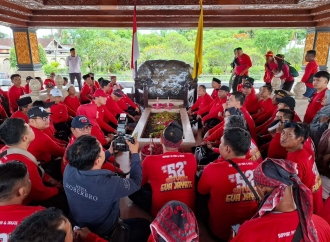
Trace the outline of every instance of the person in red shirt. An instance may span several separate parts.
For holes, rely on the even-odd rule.
[[[182,142],[183,132],[182,127],[175,121],[166,127],[161,138],[161,145],[162,143],[164,153],[161,155],[152,155],[145,158],[142,164],[142,180],[141,184],[142,188],[128,197],[139,206],[154,216],[156,216],[159,210],[168,202],[172,200],[176,200],[184,203],[194,211],[195,205],[195,176],[197,168],[197,164],[194,155],[190,153],[181,153],[178,151]],[[151,188],[152,192],[148,187]]]
[[[266,57],[265,70],[264,78],[263,79],[266,84],[270,84],[274,76],[274,74],[273,70],[274,70],[279,67],[278,66],[276,62],[274,60],[274,53],[272,51],[268,51],[265,56]]]
[[[77,110],[80,105],[80,102],[77,96],[76,95],[76,91],[74,85],[70,84],[68,87],[67,92],[68,90],[68,95],[63,101],[66,106],[68,110],[68,115],[73,117],[77,116],[76,115]]]
[[[54,86],[56,86],[55,79],[55,74],[56,73],[52,72],[49,77],[50,78],[45,79],[44,84],[46,86],[50,85],[50,83]]]
[[[303,184],[304,184],[312,191],[313,195],[313,202],[314,208],[313,210],[315,214],[320,214],[323,206],[322,190],[321,179],[313,156],[303,148],[303,145],[309,136],[309,128],[305,125],[292,122],[285,125],[281,134],[281,138],[280,140],[281,146],[285,148],[288,152],[286,159],[296,163],[297,164],[298,176]]]
[[[18,106],[16,102],[22,95],[26,94],[25,91],[26,90],[22,87],[21,86],[21,76],[18,74],[14,74],[12,75],[11,76],[11,80],[13,84],[14,85],[10,87],[8,91],[8,95],[10,108],[11,114],[18,110]]]
[[[303,95],[308,98],[312,98],[311,97],[316,90],[315,89],[313,85],[313,81],[315,73],[317,73],[319,66],[318,68],[318,64],[315,59],[316,57],[316,51],[314,50],[308,50],[306,53],[305,58],[305,62],[308,62],[308,64],[306,65],[304,74],[301,80],[301,82],[305,83],[306,87],[306,91]]]
[[[330,227],[323,219],[313,214],[312,199],[311,191],[301,182],[298,176],[295,163],[285,160],[267,159],[254,170],[254,176],[255,182],[259,196],[263,199],[258,211],[253,218],[240,226],[238,233],[231,242],[250,241],[259,242],[264,241],[273,242],[310,241],[308,242],[326,241],[330,241]]]
[[[94,90],[92,87],[93,83],[93,82],[90,76],[88,74],[83,76],[84,82],[84,84],[81,90],[80,95],[80,100],[81,104],[85,104],[91,102],[93,98]]]
[[[22,118],[27,124],[28,122],[28,118],[27,114],[28,110],[32,107],[32,101],[31,97],[27,96],[29,97],[23,97],[17,100],[17,104],[19,108],[19,110],[18,110],[12,114],[11,118]]]
[[[60,146],[53,141],[50,137],[46,135],[43,131],[49,127],[51,113],[47,112],[43,107],[32,107],[28,112],[29,124],[35,134],[35,138],[28,147],[28,151],[39,161],[40,161],[44,169],[50,170],[49,174],[56,179],[59,180],[61,179],[61,169],[60,171],[61,164],[61,160],[65,152],[65,148]]]
[[[243,86],[242,93],[245,94],[246,98],[243,107],[250,113],[248,114],[252,115],[258,112],[258,99],[255,93],[256,92],[253,92],[254,89],[252,84],[248,83],[244,83]]]
[[[291,74],[289,69],[289,65],[284,60],[284,55],[280,54],[277,54],[274,59],[278,66],[273,72],[277,76],[276,74],[283,74],[278,77],[283,81],[282,89],[290,92],[293,86],[294,82],[294,78]]]
[[[235,79],[234,79],[232,87],[233,91],[237,91],[237,86],[242,82],[242,78],[244,75],[248,76],[248,71],[252,66],[252,62],[250,58],[247,54],[243,53],[243,51],[241,47],[237,47],[239,48],[236,48],[237,52],[237,61],[238,65],[235,68]]]
[[[10,118],[5,123],[0,126],[0,136],[6,145],[0,151],[1,155],[0,159],[0,163],[6,163],[14,160],[22,162],[26,165],[29,175],[31,183],[31,190],[28,196],[24,199],[23,204],[26,205],[40,205],[46,207],[50,207],[54,206],[63,210],[68,209],[64,192],[61,189],[61,184],[56,180],[46,173],[34,156],[30,153],[27,150],[30,144],[35,138],[34,132],[32,130],[29,125],[19,118]]]
[[[314,74],[313,85],[316,90],[312,96],[311,98],[304,117],[304,122],[308,124],[310,124],[312,121],[315,115],[322,107],[322,106],[321,102],[325,95],[329,81],[330,75],[327,71],[320,71]]]
[[[52,241],[71,242],[76,241],[73,236],[75,232],[75,236],[79,241],[94,242],[106,242],[108,241],[91,232],[87,227],[81,228],[73,228],[69,220],[64,216],[62,211],[58,209],[53,208],[49,208],[49,209],[38,211],[23,220],[20,225],[17,226],[10,236],[10,241],[23,241],[27,242],[44,241]],[[72,231],[74,229],[74,233]]]
[[[271,117],[273,113],[277,108],[277,106],[273,104],[272,98],[270,97],[273,90],[271,86],[270,85],[266,85],[264,86],[263,86],[260,94],[261,100],[258,102],[259,110],[257,114],[252,115],[253,120],[254,118],[255,123],[257,126],[267,121]]]
[[[61,85],[66,86],[67,86],[68,82],[68,78],[67,77],[63,77],[63,84]]]
[[[119,89],[117,89],[113,91],[112,92],[108,99],[107,98],[106,106],[110,113],[115,117],[116,117],[122,113],[126,113],[128,117],[132,119],[133,120],[135,120],[135,118],[131,115],[126,112],[119,107],[117,103],[120,99],[124,97],[124,92]]]
[[[242,83],[237,86],[237,91],[242,92],[243,92],[243,85],[246,83],[250,83],[252,86],[252,93],[256,94],[254,87],[253,88],[254,82],[255,80],[252,78],[247,76],[243,76],[242,81]]]
[[[35,79],[39,81],[40,85],[40,90],[44,90],[43,84],[43,80],[39,77],[35,77]]]
[[[26,79],[26,83],[27,83],[24,88],[25,88],[25,93],[28,94],[32,92],[32,90],[30,88],[29,84],[31,79],[34,79],[30,76],[27,76]]]
[[[216,78],[213,78],[212,81],[212,86],[213,90],[211,96],[214,99],[218,98],[218,93],[220,89],[221,85],[221,80]]]
[[[110,95],[112,93],[113,89],[113,85],[118,85],[119,89],[121,90],[125,89],[119,84],[117,84],[116,79],[117,81],[116,76],[110,76],[110,82],[111,80],[110,87]]]
[[[89,75],[91,78],[93,82],[93,85],[96,90],[99,89],[100,89],[100,85],[99,82],[94,79],[94,75],[95,77],[94,73],[90,72]]]
[[[103,79],[99,78],[102,80],[99,80],[100,86],[100,87],[107,95],[111,95],[112,89],[110,85],[110,81],[108,80],[106,80],[102,78]],[[111,93],[110,91],[111,88]]]
[[[40,206],[26,206],[22,205],[24,200],[28,197],[31,189],[31,182],[30,182],[28,169],[24,163],[15,160],[2,164],[0,162],[0,188],[1,186],[0,195],[0,241],[6,242],[9,241],[9,235],[21,222],[25,218],[36,212],[37,211],[45,209]]]
[[[130,97],[127,96],[129,95],[124,94],[123,96],[117,103],[120,108],[129,113],[133,116],[135,116],[139,114],[140,113],[140,109],[138,105],[132,101]],[[118,85],[116,84],[117,85],[113,85],[113,90],[115,90],[119,89]]]
[[[206,166],[198,184],[198,192],[202,194],[210,194],[210,199],[208,203],[208,208],[210,216],[209,223],[212,234],[223,241],[228,241],[231,234],[231,227],[237,224],[241,224],[246,220],[250,219],[257,211],[258,205],[253,194],[249,189],[248,186],[242,178],[237,170],[227,161],[218,162],[216,161]],[[239,128],[231,128],[225,130],[221,139],[221,143],[219,147],[222,159],[227,160],[229,159],[236,163],[254,187],[253,171],[258,165],[258,163],[245,159],[246,155],[250,148],[251,142],[251,136],[247,131]]]

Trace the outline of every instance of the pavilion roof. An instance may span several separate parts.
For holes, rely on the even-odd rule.
[[[132,25],[133,5],[135,0],[0,0],[0,24],[15,27],[40,27],[44,28],[93,27],[130,28]],[[295,27],[299,28],[304,27],[326,27],[330,26],[330,0],[204,0],[204,27],[211,27]],[[139,28],[196,28],[199,14],[199,0],[136,0],[137,4],[137,20]]]

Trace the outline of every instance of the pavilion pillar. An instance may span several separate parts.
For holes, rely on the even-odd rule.
[[[40,62],[38,46],[38,42],[36,33],[36,29],[33,29],[25,27],[20,27],[16,28],[12,28],[13,32],[15,49],[17,61],[17,67],[18,69],[16,73],[21,75],[23,81],[27,76],[38,77],[44,77],[45,75]]]
[[[308,50],[315,50],[317,54],[316,55],[316,59],[318,63],[320,71],[321,70],[327,70],[330,65],[330,57],[329,53],[330,47],[329,49],[330,41],[330,27],[322,27],[313,29],[307,31],[307,35],[305,45],[304,52],[304,56]],[[303,67],[307,64],[303,59]]]

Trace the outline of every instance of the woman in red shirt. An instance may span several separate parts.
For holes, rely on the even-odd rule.
[[[276,77],[278,74],[283,83],[282,88],[282,90],[285,90],[290,92],[293,86],[294,82],[294,78],[291,74],[289,69],[289,65],[284,60],[284,55],[279,54],[277,55],[276,55],[274,59],[278,66],[274,71],[273,71]]]

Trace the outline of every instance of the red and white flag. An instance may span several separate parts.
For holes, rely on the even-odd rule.
[[[133,78],[137,77],[135,75],[135,74],[137,66],[136,67],[136,62],[138,59],[140,55],[138,42],[137,29],[136,12],[136,5],[134,5],[134,9],[133,24],[133,30],[132,43],[132,47],[131,64],[131,68],[133,72]]]

